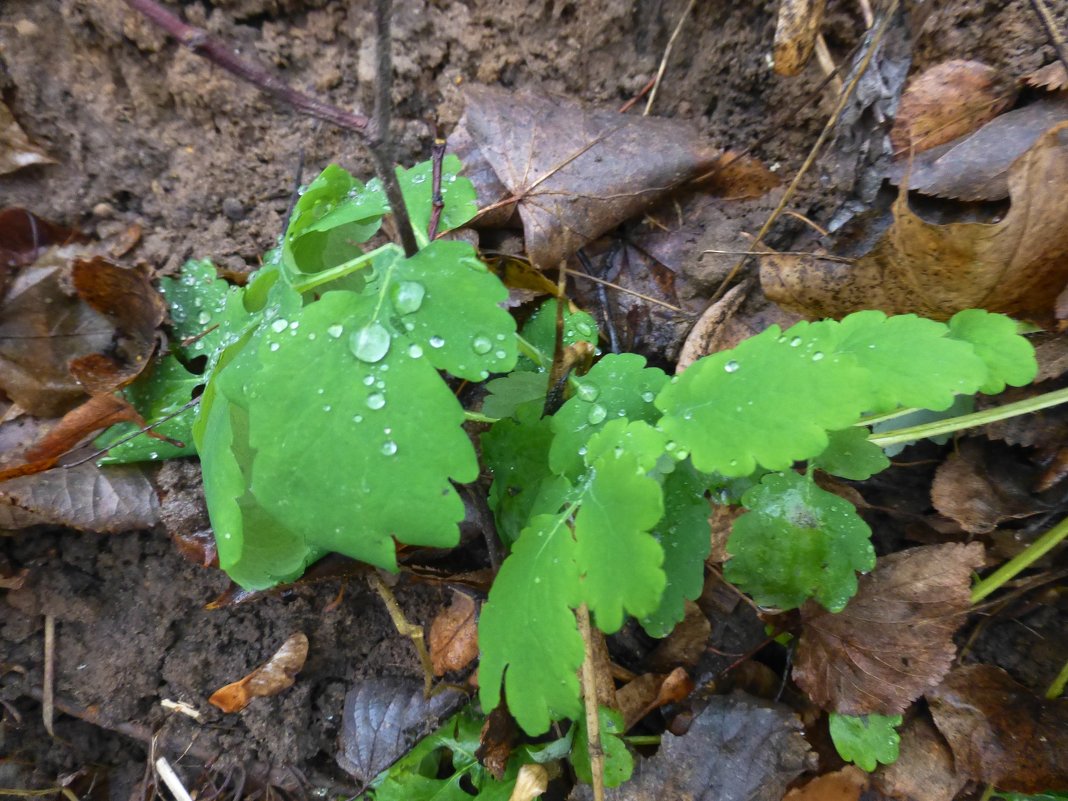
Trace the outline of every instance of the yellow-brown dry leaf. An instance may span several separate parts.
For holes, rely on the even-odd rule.
[[[1068,90],[1068,71],[1060,61],[1055,61],[1024,76],[1023,81],[1026,85],[1048,91],[1061,91]]]
[[[429,648],[432,666],[436,676],[442,676],[446,673],[462,669],[472,662],[478,655],[476,605],[473,599],[464,593],[455,592],[450,606],[437,614],[431,625],[429,637]]]
[[[903,93],[890,135],[895,154],[906,157],[910,153],[919,153],[977,130],[1011,105],[1017,93],[1013,82],[1000,75],[994,68],[977,61],[952,60],[933,66],[913,79]]]
[[[785,76],[793,76],[799,74],[810,58],[821,26],[826,0],[781,0],[778,15],[773,49],[774,69],[777,74]]]
[[[861,309],[879,309],[889,314],[912,313],[943,320],[964,309],[980,308],[1036,320],[1050,319],[1057,294],[1068,280],[1068,203],[1064,203],[1064,187],[1068,185],[1068,122],[1050,128],[1010,169],[1008,181],[1012,205],[1004,219],[995,223],[929,224],[910,210],[906,191],[902,191],[894,205],[894,222],[872,251],[849,264],[808,257],[779,255],[763,259],[760,277],[767,297],[782,306],[811,316],[839,318]]]
[[[209,702],[227,714],[243,710],[253,698],[276,695],[293,685],[296,676],[304,665],[308,650],[308,640],[305,634],[299,632],[290,636],[276,652],[262,665],[240,680],[220,688],[209,698]]]
[[[549,777],[545,767],[538,764],[523,764],[520,769],[512,792],[508,801],[530,801],[541,796],[547,790]]]
[[[670,703],[678,703],[687,698],[694,688],[694,683],[687,672],[680,666],[667,675],[651,673],[642,674],[626,684],[616,692],[620,712],[624,719],[624,731],[628,731],[653,710]]]
[[[907,721],[900,732],[899,758],[891,765],[880,765],[872,777],[873,786],[885,795],[904,801],[953,801],[967,780],[955,770],[953,755],[947,743],[928,718],[917,716]]]
[[[840,770],[819,776],[800,787],[792,789],[784,796],[783,801],[857,801],[869,783],[868,776],[859,768],[853,765],[848,765]]]

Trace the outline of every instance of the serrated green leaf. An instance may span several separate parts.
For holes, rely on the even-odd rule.
[[[514,416],[519,407],[530,402],[537,402],[543,406],[548,387],[548,372],[528,372],[516,370],[504,377],[488,381],[485,388],[489,393],[483,402],[482,413],[489,417],[501,419]]]
[[[584,377],[577,379],[578,385],[574,395],[553,415],[552,426],[555,437],[550,450],[549,463],[553,470],[562,475],[577,476],[584,468],[583,450],[592,436],[604,428],[607,423],[621,419],[654,423],[660,415],[652,401],[668,381],[666,374],[658,368],[647,368],[645,359],[638,354],[607,354]]]
[[[662,567],[664,556],[662,546],[649,532],[663,516],[663,500],[659,483],[647,474],[648,455],[638,450],[645,440],[628,438],[626,421],[618,420],[590,442],[590,449],[596,455],[575,522],[576,557],[582,579],[580,590],[601,631],[612,634],[622,626],[625,613],[638,617],[652,614],[659,605],[666,579]]]
[[[604,757],[604,787],[618,787],[631,778],[634,766],[634,759],[622,738],[625,732],[623,716],[619,712],[603,706],[598,709],[599,717],[601,745]],[[571,759],[577,779],[591,785],[593,781],[587,729],[584,716],[576,725],[577,729]]]
[[[226,314],[229,298],[240,293],[240,289],[218,278],[216,269],[210,260],[189,260],[183,265],[178,279],[160,278],[160,291],[168,303],[173,337],[178,343],[193,339],[189,346],[181,348],[183,359],[187,361],[195,357],[213,353],[222,346],[228,332],[221,324]]]
[[[657,609],[640,620],[645,631],[653,637],[666,637],[684,616],[684,604],[686,600],[695,600],[702,592],[704,581],[704,563],[709,554],[711,546],[711,534],[709,522],[709,502],[705,496],[707,479],[694,471],[688,461],[678,464],[674,471],[664,476],[662,486],[665,514],[652,531],[653,536],[658,540],[664,553],[663,569],[666,577],[665,587]]]
[[[1003,391],[1006,385],[1023,386],[1031,382],[1037,373],[1037,363],[1033,347],[1023,336],[1018,335],[1016,323],[1010,318],[999,314],[992,314],[980,309],[959,311],[949,322],[950,335],[954,338],[971,344],[987,366],[988,374],[978,391],[988,394],[994,394]]]
[[[462,166],[455,154],[448,154],[443,158],[441,188],[444,205],[438,227],[439,233],[458,228],[474,217],[478,211],[477,195],[469,179],[459,175]],[[407,170],[398,167],[396,172],[413,227],[421,242],[426,239],[432,209],[432,162],[424,161]]]
[[[882,449],[868,440],[870,430],[861,426],[856,426],[842,430],[829,432],[829,445],[821,454],[810,461],[812,467],[820,468],[830,474],[852,480],[865,480],[890,466],[890,461]]]
[[[521,336],[551,360],[555,349],[556,327],[556,299],[550,298],[544,302],[528,319],[521,330]],[[593,317],[584,311],[572,308],[570,303],[564,306],[563,315],[564,328],[563,335],[563,344],[567,346],[582,341],[589,342],[595,346],[599,337],[596,322]],[[524,356],[517,362],[516,370],[535,371],[540,367]]]
[[[526,732],[534,736],[546,732],[554,719],[574,718],[581,713],[577,672],[584,658],[584,648],[572,610],[579,605],[579,575],[575,560],[576,545],[567,521],[572,509],[563,514],[538,516],[531,520],[500,569],[480,614],[479,640],[482,651],[479,672],[482,709],[494,709],[500,701],[502,677],[505,683],[509,710]]]
[[[749,593],[761,605],[789,609],[797,607],[812,596],[831,612],[840,611],[857,590],[856,571],[866,572],[874,566],[875,556],[870,540],[870,529],[848,502],[818,487],[812,480],[792,472],[770,474],[743,496],[743,503],[750,511],[736,520],[726,548],[731,557],[724,565],[724,578]]]
[[[878,763],[891,764],[898,759],[900,737],[895,727],[901,724],[903,716],[885,716],[874,714],[862,716],[850,716],[831,713],[829,723],[830,733],[836,749],[843,760],[854,763],[867,772],[874,771]]]

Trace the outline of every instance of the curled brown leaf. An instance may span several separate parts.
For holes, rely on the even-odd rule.
[[[243,709],[255,698],[277,695],[292,686],[296,676],[303,667],[308,651],[308,640],[305,634],[299,632],[290,636],[276,652],[262,665],[238,681],[227,685],[216,691],[209,699],[210,703],[227,713],[237,712]]]

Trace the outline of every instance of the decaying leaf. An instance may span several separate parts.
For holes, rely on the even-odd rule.
[[[763,702],[741,693],[715,697],[694,719],[686,735],[680,737],[665,732],[656,756],[638,762],[631,780],[620,787],[606,790],[606,801],[662,801],[666,799],[683,799],[695,801],[781,801],[787,785],[803,771],[813,767],[812,755],[802,734],[800,720],[784,707]],[[571,796],[580,799],[593,798],[589,787],[584,785]]]
[[[338,765],[360,783],[364,785],[410,750],[414,743],[438,727],[442,720],[457,710],[466,700],[466,696],[458,690],[447,688],[426,700],[421,682],[409,679],[383,677],[362,680],[346,696],[337,760]]]
[[[62,526],[88,532],[113,533],[152,528],[159,520],[159,504],[154,489],[140,468],[129,466],[99,468],[89,462],[69,469],[58,468],[34,475],[19,477],[0,483],[0,528],[16,529],[45,524]]]
[[[774,69],[777,74],[785,76],[793,76],[799,74],[810,58],[821,26],[827,0],[784,0],[780,3],[773,48]]]
[[[953,801],[967,780],[955,770],[953,756],[948,745],[927,717],[917,716],[906,722],[900,731],[899,757],[893,764],[880,766],[872,776],[872,784],[887,796],[904,801]]]
[[[1032,495],[1027,484],[1035,471],[1003,451],[969,440],[961,444],[937,470],[931,491],[932,502],[940,513],[958,522],[965,531],[973,534],[990,533],[1003,521],[1031,516],[1048,510],[1048,505]]]
[[[480,732],[479,745],[475,755],[480,763],[498,780],[502,779],[519,735],[519,729],[515,720],[509,713],[505,705],[500,705],[488,714]]]
[[[1050,91],[1063,91],[1068,89],[1068,72],[1062,62],[1055,61],[1024,76],[1023,81],[1026,85]]]
[[[922,693],[939,682],[951,666],[956,649],[952,638],[970,605],[970,573],[983,564],[983,547],[975,543],[967,545],[951,544],[913,548],[880,558],[871,574],[860,578],[858,591],[842,612],[833,615],[811,600],[802,609],[803,626],[793,675],[796,682],[821,707],[845,715],[900,714]]]
[[[1031,148],[1043,133],[1057,124],[1068,120],[1068,97],[1045,99],[998,116],[975,132],[930,149],[912,159],[902,157],[890,171],[890,179],[899,185],[908,176],[908,188],[926,195],[970,201],[996,201],[1010,196],[1008,177],[1014,162]]]
[[[55,164],[55,160],[49,157],[45,151],[31,142],[17,122],[7,105],[0,101],[0,175],[10,173],[27,166],[38,164]]]
[[[255,698],[277,695],[292,686],[307,657],[309,643],[306,635],[299,632],[290,636],[274,654],[262,665],[238,681],[227,685],[218,690],[209,698],[209,702],[226,713],[233,713],[242,710]]]
[[[44,249],[53,244],[61,244],[73,240],[81,241],[83,237],[73,230],[39,217],[26,209],[15,207],[0,209],[0,270],[5,276],[9,268],[26,266],[33,263]],[[6,282],[1,282],[0,290],[6,288]]]
[[[948,674],[943,683],[926,694],[936,725],[949,742],[957,769],[961,774],[975,780],[996,785],[999,789],[1028,793],[1068,787],[1068,699],[1045,700],[1014,681],[1005,671],[990,665],[972,665],[957,668]]]
[[[650,671],[667,673],[680,666],[691,668],[695,667],[706,650],[712,627],[711,623],[697,604],[687,600],[684,604],[684,618],[675,627],[668,636],[661,640],[647,659],[647,666]]]
[[[900,193],[894,207],[894,223],[870,253],[849,264],[783,255],[762,260],[761,279],[767,297],[786,307],[814,317],[840,317],[860,309],[877,308],[889,314],[914,313],[942,320],[963,309],[978,308],[1036,319],[1050,318],[1057,290],[1068,282],[1068,205],[1063,202],[1062,186],[1068,185],[1068,122],[1046,131],[1028,152],[1015,161],[1008,175],[1012,206],[1002,221],[990,224],[968,223],[935,224],[926,222],[910,210],[906,191]]]
[[[992,67],[977,61],[951,60],[931,67],[913,79],[903,92],[890,136],[895,153],[906,156],[922,152],[975,131],[1011,105],[1016,95],[1015,84]]]
[[[547,790],[549,778],[547,770],[541,765],[535,764],[524,764],[520,768],[513,790],[507,801],[532,801],[542,795]]]
[[[695,686],[685,669],[680,667],[665,676],[649,673],[638,676],[616,692],[616,696],[620,711],[624,719],[624,731],[629,730],[652,711],[668,704],[679,703],[689,696]]]
[[[429,649],[435,676],[441,676],[448,672],[462,670],[478,656],[477,626],[477,611],[475,602],[469,595],[455,591],[451,605],[436,616],[431,625],[429,636]]]
[[[869,783],[869,778],[865,772],[853,765],[848,765],[840,770],[819,776],[800,787],[789,791],[782,801],[858,801]]]
[[[523,222],[528,256],[537,267],[553,267],[576,250],[637,213],[647,209],[673,189],[715,167],[717,153],[704,145],[691,127],[679,121],[620,115],[614,111],[589,110],[567,99],[481,86],[468,86],[466,112],[460,126],[470,136],[506,190],[504,196],[488,196],[478,184],[481,207],[512,197]]]

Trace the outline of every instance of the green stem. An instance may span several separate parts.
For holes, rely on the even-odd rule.
[[[464,410],[465,421],[472,422],[487,423],[492,424],[498,422],[500,418],[495,418],[484,415],[480,413],[468,411]]]
[[[632,746],[659,746],[663,738],[658,735],[636,735],[623,737],[623,741]]]
[[[1068,662],[1066,662],[1057,676],[1049,687],[1045,695],[1046,699],[1050,700],[1054,700],[1058,698],[1063,694],[1066,684],[1068,684]]]
[[[1022,571],[1030,566],[1068,536],[1068,519],[1067,517],[1030,545],[987,577],[978,582],[972,590],[971,601],[974,605],[1005,584]]]
[[[542,369],[547,369],[551,362],[534,344],[530,342],[520,335],[516,333],[516,338],[519,351],[525,356],[535,363],[536,366]]]
[[[391,251],[401,252],[400,247],[393,243],[388,243],[382,246],[342,264],[314,274],[307,277],[304,281],[294,282],[293,287],[297,292],[302,294],[322,285],[342,278],[365,267],[382,254]]]
[[[884,422],[908,415],[922,410],[916,407],[908,407],[894,410],[894,411],[862,417],[855,425],[862,426],[869,426]]]
[[[1020,401],[970,414],[869,436],[869,440],[880,447],[912,442],[920,439],[952,433],[966,429],[1022,415],[1068,402],[1068,387]]]

